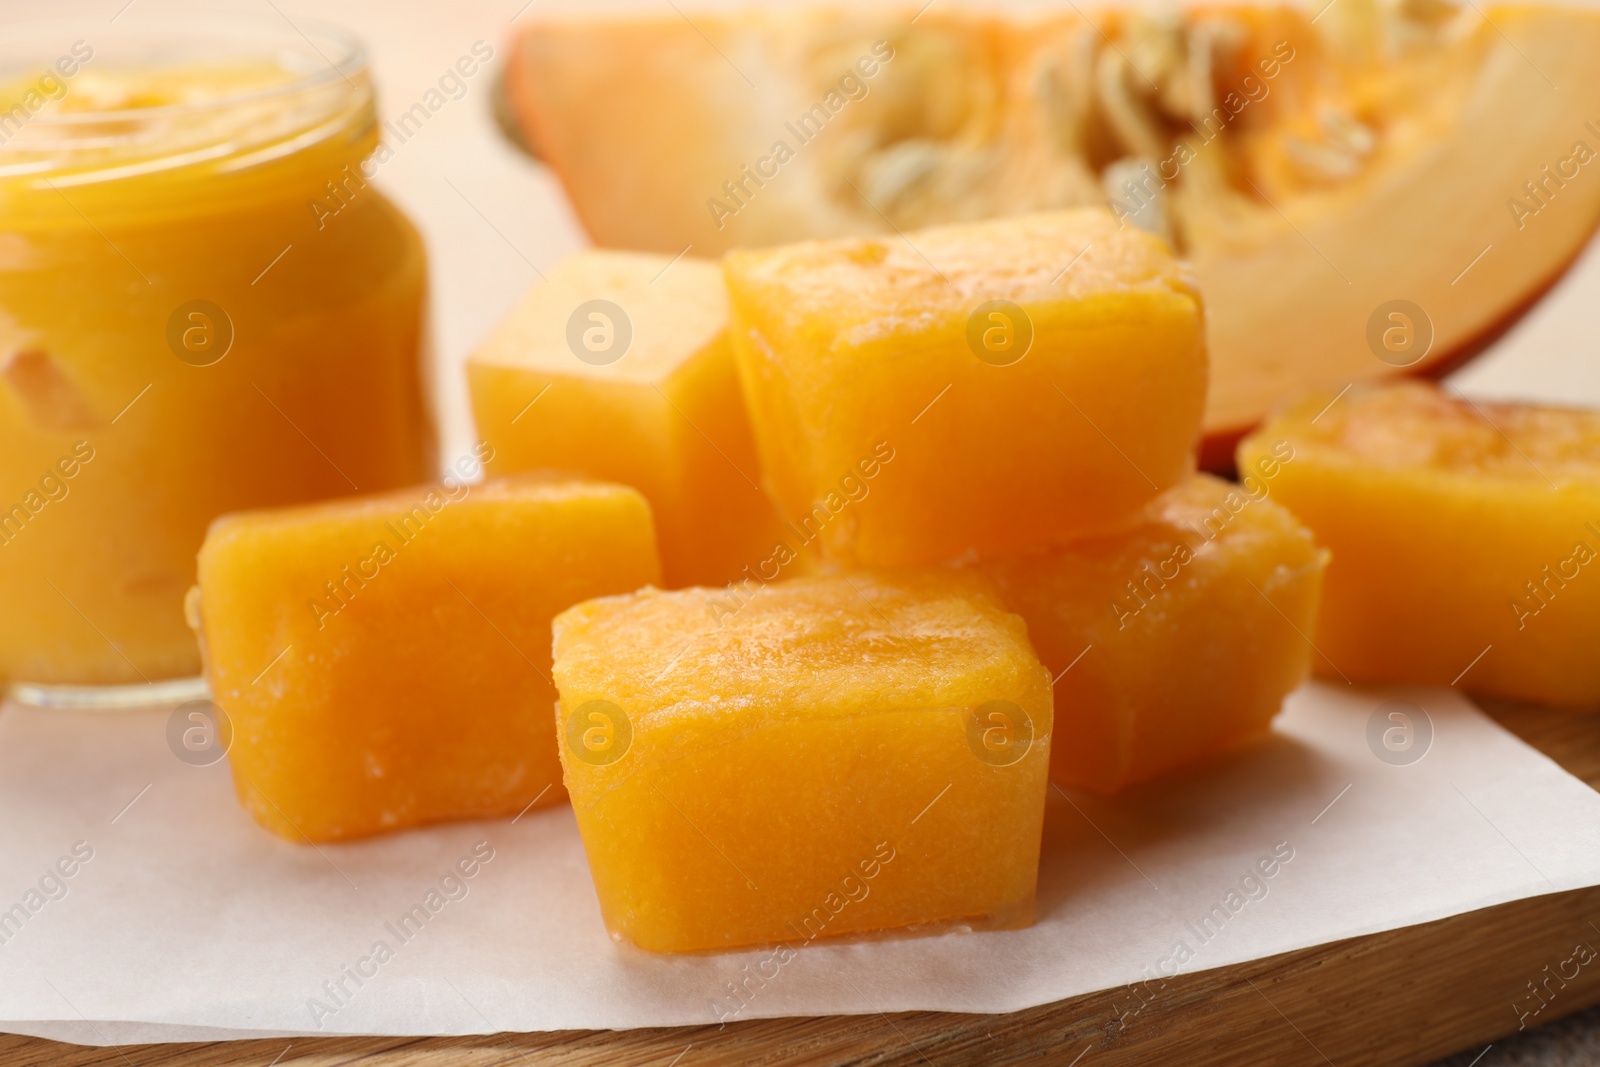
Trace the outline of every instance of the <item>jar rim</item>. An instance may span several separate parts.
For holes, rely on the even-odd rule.
[[[60,128],[171,119],[216,112],[302,94],[342,78],[356,90],[355,78],[369,74],[369,55],[363,43],[346,29],[312,20],[294,22],[284,15],[280,24],[264,17],[208,13],[182,17],[154,15],[116,30],[115,44],[171,45],[175,42],[219,46],[234,43],[220,38],[233,35],[241,46],[236,55],[276,60],[295,76],[268,86],[202,100],[77,111],[43,111],[30,115],[29,122]],[[98,50],[106,40],[103,25],[93,24],[97,39],[92,40],[83,32],[92,25],[82,20],[50,20],[18,23],[8,28],[0,47],[0,84],[13,77],[20,81],[56,71],[48,57],[50,48],[72,47],[85,42]],[[284,64],[284,44],[299,42],[303,70]],[[0,100],[0,114],[4,114],[12,102]]]

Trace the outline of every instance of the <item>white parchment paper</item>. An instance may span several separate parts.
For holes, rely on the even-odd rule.
[[[198,769],[177,760],[166,743],[167,712],[79,713],[6,707],[0,718],[0,910],[20,905],[27,917],[0,925],[0,1029],[91,1044],[322,1033],[421,1035],[714,1023],[723,1019],[929,1009],[1000,1013],[1171,973],[1209,968],[1468,911],[1512,899],[1600,883],[1600,796],[1449,691],[1371,691],[1313,683],[1292,696],[1273,736],[1209,767],[1111,801],[1052,790],[1040,876],[1038,924],[1025,931],[944,935],[689,957],[655,957],[607,939],[569,808],[533,812],[513,821],[459,824],[350,845],[297,846],[260,831],[234,802],[226,762]],[[1384,762],[1369,743],[1369,719],[1387,699],[1419,705],[1418,740],[1432,726],[1426,756],[1406,766]],[[427,920],[397,925],[420,904]]]

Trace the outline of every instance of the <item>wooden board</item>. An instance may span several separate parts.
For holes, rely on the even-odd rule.
[[[1600,1002],[1600,967],[1585,967],[1568,983],[1552,975],[1578,941],[1600,942],[1600,887],[1523,900],[1415,927],[1324,945],[1246,964],[1179,976],[1158,991],[1121,988],[1005,1015],[925,1013],[752,1021],[730,1025],[615,1032],[566,1032],[463,1038],[318,1038],[92,1048],[0,1035],[0,1067],[177,1064],[185,1067],[232,1064],[332,1067],[336,1065],[504,1065],[733,1067],[748,1064],[842,1065],[1081,1064],[1085,1067],[1162,1063],[1199,1067],[1245,1064],[1405,1067],[1488,1044],[1518,1029],[1519,1013],[1543,1005],[1527,1024],[1538,1025]],[[1582,714],[1499,705],[1487,709],[1498,721],[1594,787],[1600,788],[1600,713]],[[1541,984],[1543,999],[1534,999],[1529,983]]]

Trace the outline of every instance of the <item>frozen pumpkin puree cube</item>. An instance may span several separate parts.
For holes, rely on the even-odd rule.
[[[1282,442],[1294,450],[1275,491],[1333,553],[1318,620],[1319,671],[1367,681],[1449,685],[1517,700],[1576,706],[1600,703],[1600,472],[1600,413],[1525,404],[1478,402],[1449,395],[1431,384],[1411,382],[1306,398],[1258,429],[1239,448],[1240,465],[1252,464]]]
[[[350,838],[443,820],[502,816],[564,799],[551,716],[556,694],[550,675],[550,622],[557,613],[588,597],[634,589],[659,580],[649,507],[640,494],[626,487],[567,478],[528,476],[476,485],[455,482],[301,507],[229,515],[214,522],[198,557],[198,586],[189,599],[214,700],[232,723],[230,759],[238,798],[263,827],[294,841]]]
[[[901,238],[850,238],[731,253],[724,262],[735,315],[735,350],[768,486],[786,519],[818,526],[825,550],[840,559],[871,565],[926,564],[962,554],[1030,550],[1124,522],[1190,470],[1206,394],[1207,365],[1201,301],[1187,273],[1159,239],[1135,227],[1121,227],[1102,209],[1083,209],[926,229]],[[836,509],[842,479],[855,477],[862,462],[892,456],[863,498]]]
[[[1210,755],[1267,730],[1284,697],[1309,674],[1316,608],[1326,556],[1292,514],[1270,499],[1281,464],[1275,461],[1263,471],[1243,471],[1240,485],[1197,474],[1152,502],[1132,527],[1035,556],[994,559],[981,565],[999,586],[1005,605],[1025,618],[1034,647],[1055,680],[1056,727],[1050,772],[1056,781],[1106,794]]]
[[[695,259],[590,249],[563,261],[532,289],[468,360],[468,381],[479,434],[496,448],[495,473],[560,468],[637,487],[649,499],[655,514],[667,585],[725,584],[768,557],[779,538],[776,511],[758,486],[760,474],[727,334],[728,302],[718,265]]]
[[[736,613],[720,612],[711,590],[655,591],[589,601],[555,620],[555,675],[560,694],[561,759],[606,924],[615,938],[655,951],[688,951],[801,940],[932,923],[1015,929],[1032,921],[1051,725],[1050,679],[1029,645],[1023,622],[1002,609],[978,575],[918,573],[799,578],[766,586]]]

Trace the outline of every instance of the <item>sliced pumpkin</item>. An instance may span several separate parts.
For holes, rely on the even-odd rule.
[[[1579,250],[1600,216],[1600,73],[1600,12],[1543,6],[1457,6],[1444,0],[1339,0],[1320,9],[1201,5],[1178,12],[994,13],[938,9],[874,12],[810,9],[658,17],[529,13],[515,43],[506,86],[530,146],[558,172],[593,239],[603,245],[711,255],[725,249],[1106,202],[1128,222],[1159,232],[1193,263],[1210,315],[1211,387],[1205,423],[1213,454],[1285,396],[1437,364],[1492,329],[1541,290]]]

